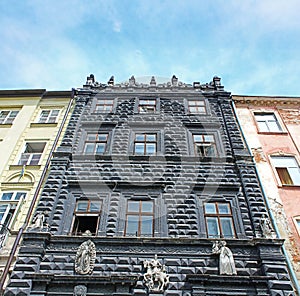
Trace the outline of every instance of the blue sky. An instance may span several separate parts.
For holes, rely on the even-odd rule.
[[[107,1],[97,0],[84,1],[80,0],[0,0],[0,89],[46,88],[48,90],[68,90],[74,87],[81,87],[90,73],[94,74],[97,81],[104,83],[114,74],[116,83],[126,80],[132,75],[139,76],[152,75],[170,77],[174,74],[183,82],[190,83],[197,81],[204,83],[211,81],[213,76],[220,76],[225,89],[235,94],[248,95],[275,95],[300,96],[300,0],[216,0],[212,1],[192,0],[130,0],[111,0]]]

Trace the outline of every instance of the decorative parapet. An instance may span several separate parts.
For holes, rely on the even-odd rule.
[[[95,80],[95,76],[91,73],[87,78],[84,88],[89,88],[102,89],[106,88],[121,89],[123,90],[128,88],[141,89],[151,89],[155,88],[160,89],[165,89],[172,88],[173,90],[177,88],[180,89],[197,89],[201,91],[224,91],[224,86],[221,85],[221,78],[215,76],[211,82],[203,84],[200,84],[200,82],[195,82],[192,84],[187,84],[178,80],[178,79],[174,74],[170,80],[157,78],[154,76],[150,77],[136,78],[132,75],[129,80],[121,83],[115,83],[114,75],[109,79],[107,83],[102,83]],[[147,79],[151,79],[148,84]]]

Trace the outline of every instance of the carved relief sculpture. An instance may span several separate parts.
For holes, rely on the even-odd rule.
[[[166,288],[169,282],[169,277],[166,273],[165,266],[160,263],[157,258],[157,255],[155,255],[155,259],[149,260],[145,260],[143,263],[145,269],[146,267],[146,272],[144,275],[144,283],[150,292],[163,292]]]
[[[219,271],[220,275],[235,275],[237,274],[234,260],[233,255],[231,251],[227,246],[226,248],[226,242],[224,241],[215,241],[212,248],[212,252],[215,254],[219,254]]]
[[[78,285],[74,287],[74,291],[73,295],[76,296],[86,296],[87,292],[87,287],[83,285]]]
[[[75,272],[83,275],[86,274],[91,274],[93,271],[96,255],[96,251],[95,244],[90,240],[83,242],[78,249],[75,259]]]

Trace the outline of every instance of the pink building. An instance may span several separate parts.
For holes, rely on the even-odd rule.
[[[237,116],[244,133],[245,138],[257,164],[257,169],[272,213],[279,233],[281,238],[285,239],[285,247],[298,280],[300,280],[300,167],[300,155],[299,151],[300,147],[300,97],[277,97],[255,96],[243,96],[235,95],[233,98],[235,103]]]

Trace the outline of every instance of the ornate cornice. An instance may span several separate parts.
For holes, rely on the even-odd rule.
[[[286,97],[258,96],[246,96],[232,95],[232,98],[235,103],[236,104],[258,106],[299,106],[300,101],[300,97]]]

